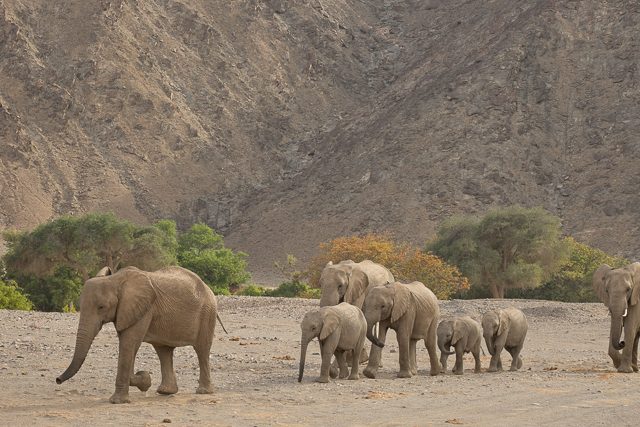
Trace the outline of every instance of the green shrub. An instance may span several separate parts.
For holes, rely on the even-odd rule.
[[[267,289],[261,287],[253,284],[247,286],[240,289],[237,293],[237,295],[246,296],[264,296]]]
[[[21,310],[29,311],[33,309],[33,305],[29,299],[22,293],[14,281],[7,281],[9,282],[0,281],[0,309]]]

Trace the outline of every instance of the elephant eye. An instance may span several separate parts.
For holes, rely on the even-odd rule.
[[[105,306],[103,305],[98,305],[98,309],[100,310],[104,309]]]

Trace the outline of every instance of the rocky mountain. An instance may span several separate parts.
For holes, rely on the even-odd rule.
[[[139,223],[172,217],[182,226],[201,220],[223,232],[229,245],[248,252],[256,280],[269,280],[272,263],[290,253],[307,260],[321,242],[339,235],[370,231],[389,231],[399,238],[422,244],[442,220],[456,213],[481,214],[493,207],[509,204],[542,206],[563,219],[564,232],[609,252],[637,259],[640,248],[640,75],[640,5],[635,1],[497,0],[483,2],[455,0],[240,0],[224,1],[190,0],[0,0],[0,187],[4,198],[0,210],[1,227],[29,227],[60,214],[108,210]]]

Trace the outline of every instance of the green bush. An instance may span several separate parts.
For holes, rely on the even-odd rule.
[[[243,288],[236,294],[246,296],[260,296],[277,297],[300,298],[320,299],[320,289],[311,288],[308,284],[295,280],[281,283],[277,288],[273,289],[265,288],[255,285],[250,285]]]
[[[0,309],[21,310],[29,311],[33,309],[33,305],[29,299],[22,293],[14,281],[7,281],[9,282],[0,281]]]
[[[69,268],[59,267],[53,275],[42,278],[31,275],[19,276],[15,276],[20,285],[30,297],[35,309],[41,311],[69,311],[73,312],[78,305],[79,296],[82,288],[83,282],[82,278],[73,270]]]
[[[237,293],[237,295],[246,296],[264,296],[266,291],[268,291],[268,290],[259,286],[252,284],[247,286],[240,289]]]

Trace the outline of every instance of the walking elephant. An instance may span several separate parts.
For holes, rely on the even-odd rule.
[[[365,297],[365,292],[372,287],[394,282],[395,280],[392,274],[386,267],[368,260],[357,263],[350,260],[346,260],[335,264],[329,262],[322,271],[319,282],[321,289],[321,293],[320,306],[325,306],[336,305],[342,302],[347,302],[361,308]]]
[[[480,324],[469,316],[465,316],[442,321],[438,326],[437,333],[438,346],[441,352],[440,362],[442,366],[442,373],[446,372],[447,366],[447,359],[449,355],[456,354],[456,360],[453,373],[459,375],[463,375],[463,357],[465,353],[472,353],[475,360],[475,367],[474,372],[479,373],[481,369],[480,352],[482,333]],[[452,346],[456,349],[453,352],[448,349]]]
[[[381,351],[384,344],[388,328],[395,329],[398,341],[400,370],[397,377],[408,378],[417,373],[416,354],[416,345],[418,340],[424,340],[429,354],[431,368],[430,375],[437,375],[440,371],[440,364],[437,357],[436,346],[436,331],[440,314],[437,297],[422,283],[417,281],[407,284],[396,282],[372,288],[368,293],[365,299],[363,309],[367,323],[367,337],[372,343],[368,364],[363,373],[370,378],[375,378],[379,366]],[[374,325],[379,322],[378,337],[373,334]]]
[[[163,394],[175,394],[178,389],[173,363],[174,347],[191,345],[198,356],[200,371],[197,394],[212,393],[209,358],[217,317],[217,304],[213,291],[194,273],[181,267],[171,267],[153,272],[146,272],[133,267],[126,267],[113,274],[108,270],[101,271],[101,276],[86,280],[80,298],[80,316],[73,359],[65,372],[56,379],[58,385],[74,376],[82,365],[94,339],[105,323],[114,322],[119,339],[119,351],[115,390],[109,401],[113,403],[129,403],[129,386],[136,386],[144,392],[152,385],[148,372],[139,372],[134,375],[134,363],[136,354],[143,341],[153,345],[160,360],[162,380],[156,392]]]
[[[322,307],[310,311],[305,315],[301,324],[301,348],[298,383],[302,381],[307,350],[309,342],[318,336],[320,345],[322,364],[318,382],[325,383],[329,381],[329,370],[332,354],[336,356],[340,370],[340,378],[358,379],[359,355],[364,345],[366,330],[366,321],[362,312],[359,308],[347,303],[341,303],[336,306]],[[346,353],[350,350],[351,375],[349,374],[346,362]]]
[[[501,353],[504,348],[511,354],[512,358],[511,371],[515,371],[521,368],[522,364],[522,359],[520,355],[526,336],[528,328],[528,324],[524,313],[520,310],[514,307],[510,307],[505,309],[491,311],[484,314],[482,321],[482,326],[484,338],[491,357],[490,365],[487,372],[493,372],[502,370]]]
[[[613,269],[605,264],[599,267],[593,275],[593,285],[596,295],[609,309],[611,317],[609,347],[608,353],[619,373],[638,371],[637,354],[640,335],[640,262],[636,262],[624,267]],[[625,339],[620,341],[621,334]]]

